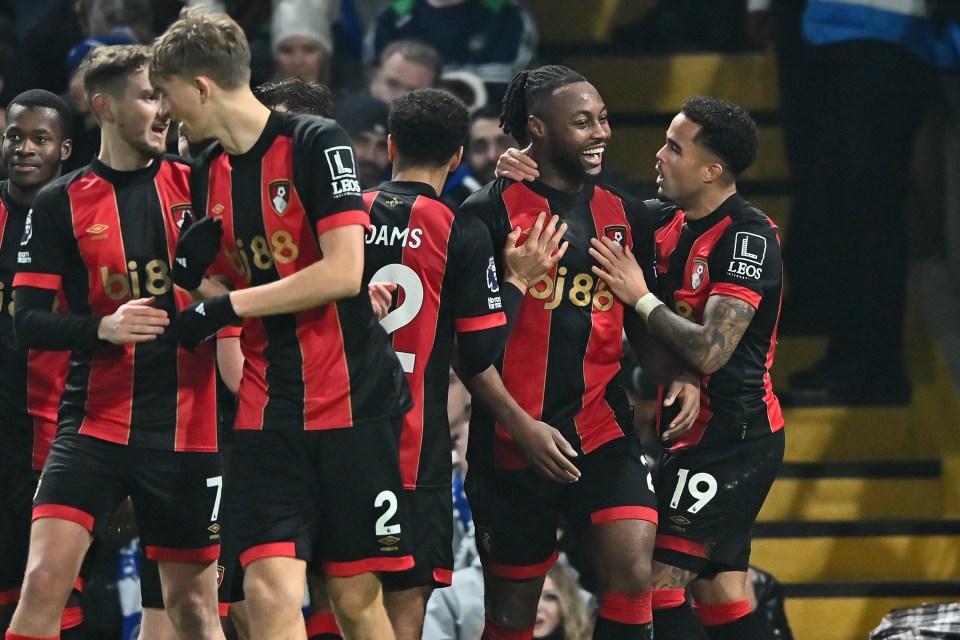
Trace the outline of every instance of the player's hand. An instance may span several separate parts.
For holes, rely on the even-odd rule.
[[[511,148],[502,154],[497,163],[495,173],[496,177],[505,177],[513,180],[520,181],[526,180],[532,181],[539,177],[538,165],[529,155],[532,144],[521,150]]]
[[[570,459],[578,455],[558,430],[543,422],[531,420],[531,422],[518,429],[513,430],[511,434],[527,461],[538,474],[548,480],[565,483],[576,482],[581,475],[579,470]]]
[[[163,334],[170,322],[167,311],[150,306],[156,301],[155,297],[149,297],[132,300],[122,305],[112,314],[101,319],[98,331],[98,339],[117,345],[146,342],[156,340],[159,335]]]
[[[189,291],[197,289],[202,281],[203,276],[215,259],[220,249],[220,242],[223,234],[221,218],[204,217],[181,232],[176,245],[174,264],[172,266],[172,279],[175,284]]]
[[[603,280],[614,295],[626,305],[633,307],[642,296],[650,292],[645,281],[644,275],[631,250],[618,244],[605,236],[599,239],[595,238],[591,239],[590,255],[598,262],[600,266],[593,266],[592,271]]]
[[[370,283],[368,286],[368,292],[374,312],[378,320],[383,320],[389,312],[392,305],[392,293],[397,290],[398,286],[396,283]]]
[[[225,294],[191,304],[180,311],[172,326],[172,330],[179,343],[186,349],[192,352],[196,350],[200,343],[213,336],[222,328],[239,319],[230,300],[230,294]]]
[[[511,281],[524,292],[546,275],[557,264],[568,248],[569,242],[559,243],[567,228],[567,223],[562,223],[558,229],[559,217],[554,214],[545,225],[547,214],[542,211],[530,231],[527,239],[520,246],[516,245],[522,233],[521,227],[515,227],[508,236],[504,248],[504,259],[506,266],[505,281]]]
[[[670,423],[665,431],[660,434],[663,441],[675,440],[690,429],[693,425],[699,413],[700,407],[700,387],[698,379],[692,374],[686,374],[673,381],[664,391],[663,405],[668,408],[678,402],[680,406],[678,414]]]

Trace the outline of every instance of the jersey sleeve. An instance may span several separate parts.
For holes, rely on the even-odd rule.
[[[493,254],[499,283],[503,281],[504,271],[502,249],[511,230],[509,219],[503,204],[499,189],[494,189],[501,180],[497,180],[487,185],[467,198],[460,206],[460,215],[473,217],[486,228],[493,248]]]
[[[727,229],[711,255],[709,267],[712,279],[711,295],[727,295],[743,300],[755,308],[759,307],[761,299],[769,291],[777,291],[782,269],[780,244],[776,227],[766,221],[751,222],[746,224],[736,224]]]
[[[17,293],[14,326],[17,339],[28,348],[51,350],[68,350],[88,348],[99,343],[97,333],[100,322],[100,316],[62,315],[53,311],[53,304],[61,289],[70,242],[74,240],[70,219],[70,209],[66,193],[61,189],[44,189],[39,193],[28,215],[18,257],[18,269],[14,279],[14,286]]]
[[[346,132],[332,120],[316,118],[306,118],[298,124],[294,147],[294,178],[307,215],[319,236],[335,227],[359,224],[369,231],[370,219],[362,197],[355,155]]]
[[[68,253],[68,240],[72,239],[72,230],[69,226],[70,210],[66,192],[61,189],[44,189],[38,194],[33,207],[28,213],[23,237],[18,255],[17,273],[14,279],[14,287],[26,286],[57,291],[61,288],[62,278],[64,274],[66,257]]]
[[[460,214],[455,218],[451,235],[451,255],[453,259],[448,266],[453,276],[450,281],[453,298],[454,325],[458,336],[459,352],[464,369],[470,373],[478,373],[493,364],[503,349],[507,337],[506,329],[507,319],[503,309],[500,284],[497,275],[493,250],[487,229],[475,218]]]
[[[451,237],[453,245],[451,253],[453,274],[452,283],[453,309],[457,333],[477,331],[503,325],[506,321],[503,311],[493,249],[487,229],[475,218],[459,215],[454,219]]]

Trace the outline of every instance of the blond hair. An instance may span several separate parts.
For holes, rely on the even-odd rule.
[[[561,562],[556,562],[547,573],[553,584],[559,598],[560,624],[565,640],[589,640],[592,634],[593,626],[585,602],[581,596],[579,584],[570,569]]]
[[[207,76],[223,89],[234,90],[250,83],[250,51],[248,42],[240,26],[226,14],[208,13],[196,8],[182,10],[180,16],[153,45],[153,53],[150,69],[154,77],[165,78],[176,76],[191,78],[201,76]]]

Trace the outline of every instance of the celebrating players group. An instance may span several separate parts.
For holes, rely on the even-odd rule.
[[[130,498],[152,578],[144,577],[142,638],[223,639],[220,617],[227,610],[246,639],[420,638],[429,594],[451,583],[453,525],[447,391],[451,365],[473,396],[466,485],[484,577],[484,639],[531,639],[544,575],[557,559],[557,524],[574,533],[597,575],[596,639],[757,639],[745,591],[751,529],[783,458],[783,419],[770,379],[782,287],[777,226],[736,192],[736,178],[756,159],[757,125],[740,107],[709,97],[684,101],[655,160],[660,199],[641,201],[604,185],[601,163],[611,132],[604,103],[592,84],[567,67],[547,66],[516,75],[503,101],[502,128],[525,149],[504,154],[495,179],[453,212],[437,199],[446,178],[461,160],[469,128],[468,109],[455,97],[434,89],[415,90],[392,103],[389,121],[392,180],[361,194],[351,141],[319,101],[313,114],[292,113],[281,92],[265,107],[250,89],[249,46],[239,26],[226,16],[189,10],[151,46],[100,46],[80,67],[87,99],[101,126],[101,150],[88,166],[60,178],[60,163],[70,155],[70,113],[60,98],[39,89],[22,93],[8,107],[1,157],[9,177],[0,187],[0,335],[4,448],[0,453],[0,624],[9,640],[77,638],[83,557],[121,503]],[[642,366],[663,388],[658,430],[666,451],[653,473],[634,431],[632,410],[620,378],[624,334]],[[240,380],[232,430],[217,437],[217,364],[224,381]],[[193,160],[164,155],[171,118],[190,143],[210,142]],[[305,623],[301,607],[308,574],[317,612]]]

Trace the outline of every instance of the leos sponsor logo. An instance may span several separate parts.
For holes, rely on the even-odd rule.
[[[331,185],[333,196],[339,198],[348,195],[360,195],[361,190],[359,180],[357,179],[356,166],[353,150],[350,146],[339,146],[326,149],[325,154],[332,180]]]

